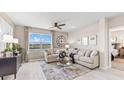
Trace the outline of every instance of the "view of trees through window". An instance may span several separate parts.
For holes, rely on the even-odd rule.
[[[30,32],[29,35],[29,49],[44,49],[51,48],[52,43],[52,39],[51,35],[47,34],[43,34],[35,33]]]

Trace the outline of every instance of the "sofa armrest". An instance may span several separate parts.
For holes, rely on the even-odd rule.
[[[94,56],[90,57],[91,60],[93,60],[93,64],[96,66],[99,66],[99,55]]]
[[[47,63],[48,61],[48,53],[46,52],[44,52],[44,59]]]

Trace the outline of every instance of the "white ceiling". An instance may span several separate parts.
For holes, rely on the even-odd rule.
[[[91,24],[97,21],[101,18],[108,17],[116,16],[122,13],[114,12],[7,12],[7,14],[13,21],[16,25],[27,26],[36,27],[40,28],[47,29],[52,26],[53,26],[54,22],[66,23],[66,27],[65,25],[62,30],[65,31],[72,31],[76,30],[75,31],[89,24]]]

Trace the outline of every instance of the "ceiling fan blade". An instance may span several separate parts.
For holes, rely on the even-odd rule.
[[[59,29],[63,29],[58,26],[57,27]]]
[[[65,26],[67,24],[59,24],[61,25],[57,25],[60,26]]]

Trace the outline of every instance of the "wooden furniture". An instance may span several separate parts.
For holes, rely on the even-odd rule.
[[[124,55],[124,49],[122,48],[119,49],[120,57],[123,57]]]
[[[14,74],[15,79],[16,78],[16,74],[19,69],[20,65],[21,67],[22,60],[22,56],[21,55],[17,55],[19,56],[7,57],[0,58],[0,76],[3,81],[3,77],[9,75]]]

